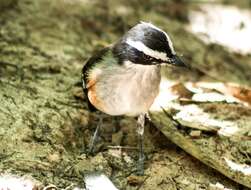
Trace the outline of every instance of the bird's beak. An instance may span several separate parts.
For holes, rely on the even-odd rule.
[[[181,67],[185,67],[190,69],[190,66],[184,63],[177,55],[173,55],[172,58],[169,59],[167,63],[175,66]]]

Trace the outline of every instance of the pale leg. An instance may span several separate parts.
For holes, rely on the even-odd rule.
[[[90,142],[89,147],[88,154],[93,154],[93,150],[94,150],[97,138],[99,134],[100,128],[102,127],[103,123],[103,118],[102,115],[99,119],[99,121],[94,133],[94,134]]]
[[[143,148],[143,139],[144,141],[143,137],[144,133],[145,117],[145,113],[140,115],[139,114],[137,122],[138,126],[137,130],[138,138],[139,153],[139,157],[138,161],[137,170],[138,175],[144,175],[144,160],[145,160]]]

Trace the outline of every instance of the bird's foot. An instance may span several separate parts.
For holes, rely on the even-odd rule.
[[[139,158],[138,160],[137,167],[137,175],[142,176],[144,175],[144,165],[145,157],[143,153]]]

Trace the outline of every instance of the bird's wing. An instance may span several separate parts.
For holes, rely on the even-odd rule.
[[[88,104],[88,106],[91,111],[95,111],[96,109],[91,103],[88,98],[88,88],[95,84],[95,80],[90,79],[90,77],[88,76],[91,70],[96,65],[101,61],[106,54],[111,48],[112,47],[106,47],[95,53],[94,56],[93,56],[87,60],[86,64],[83,66],[82,73],[82,83],[83,91],[87,98]]]
[[[91,82],[88,76],[90,70],[101,61],[106,54],[111,48],[109,47],[105,47],[107,48],[104,48],[95,53],[92,57],[88,59],[86,63],[83,67],[82,72],[82,79],[83,87],[84,89],[88,89],[91,85],[90,82]]]

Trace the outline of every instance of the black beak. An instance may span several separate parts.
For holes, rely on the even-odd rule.
[[[190,66],[189,66],[182,61],[177,55],[172,55],[174,56],[170,59],[169,64],[171,64],[175,66],[184,67],[189,68],[190,70]]]

